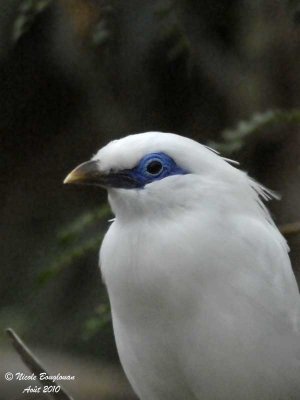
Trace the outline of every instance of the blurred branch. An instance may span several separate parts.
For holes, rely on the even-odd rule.
[[[56,277],[62,270],[68,266],[73,264],[76,260],[83,257],[92,251],[98,249],[100,245],[102,238],[100,237],[96,237],[87,240],[83,243],[75,246],[69,249],[62,253],[59,257],[55,259],[54,263],[49,267],[41,272],[38,276],[38,284],[43,285],[49,281],[52,278]]]
[[[228,129],[223,132],[222,137],[224,142],[220,143],[214,142],[209,142],[208,145],[213,148],[227,155],[239,150],[244,146],[245,139],[251,135],[258,134],[265,130],[280,126],[293,125],[300,125],[300,109],[295,109],[293,110],[271,110],[264,113],[256,113],[247,121],[240,121],[235,129]]]
[[[92,237],[82,239],[81,234],[88,234],[88,229],[93,225],[110,217],[111,213],[109,208],[107,205],[103,205],[95,210],[83,213],[70,224],[60,230],[57,236],[60,247],[55,253],[54,258],[50,265],[39,273],[37,278],[37,282],[40,287],[47,283],[47,282],[55,277],[67,267],[71,265],[76,261],[83,258],[90,253],[99,249],[104,233],[100,226],[100,231],[96,236],[94,232]]]
[[[300,1],[298,0],[287,0],[288,7],[292,8],[293,9],[298,7],[299,5],[300,7]]]
[[[292,236],[296,235],[300,233],[300,221],[295,221],[297,222],[288,223],[280,226],[279,228],[281,233],[286,237]]]
[[[106,303],[103,303],[97,306],[95,310],[94,315],[87,320],[85,321],[83,329],[83,338],[84,340],[88,340],[92,337],[99,333],[102,330],[107,327],[111,326],[111,316],[110,307],[108,299],[106,299]]]
[[[45,11],[51,4],[53,0],[24,0],[20,3],[16,18],[13,25],[12,37],[12,41],[14,44],[19,41],[19,40],[26,32],[30,30],[38,15]]]
[[[5,330],[12,342],[13,346],[21,358],[24,363],[28,368],[37,378],[42,385],[45,386],[49,385],[58,387],[57,383],[52,380],[48,379],[42,379],[44,380],[39,379],[41,373],[46,374],[48,377],[49,375],[47,372],[29,349],[14,331],[13,329],[9,328]],[[65,392],[61,385],[59,385],[60,389],[58,393],[47,393],[52,398],[58,400],[73,400],[73,398]]]
[[[189,66],[189,60],[191,53],[191,46],[190,41],[185,31],[184,27],[179,18],[176,12],[175,2],[171,1],[170,3],[160,5],[156,8],[155,13],[156,16],[160,22],[161,25],[160,30],[160,41],[166,43],[168,47],[166,56],[169,62],[173,62],[182,57],[186,60],[187,66]]]
[[[107,205],[103,205],[102,207],[90,212],[83,213],[70,224],[58,232],[58,239],[63,245],[72,241],[84,231],[88,226],[93,224],[105,218],[109,217],[111,213],[109,208]]]
[[[107,24],[105,20],[101,20],[95,27],[92,36],[92,44],[97,47],[102,46],[107,43],[111,35],[107,27]]]
[[[114,8],[111,4],[101,5],[100,12],[100,18],[93,28],[92,33],[92,42],[93,46],[98,47],[106,45],[111,39],[113,35],[113,30],[112,28],[114,23],[113,18],[115,12]]]

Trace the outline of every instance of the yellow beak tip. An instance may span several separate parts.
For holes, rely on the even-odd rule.
[[[67,184],[72,182],[72,178],[71,173],[70,174],[69,173],[63,181],[63,184]]]
[[[76,169],[72,171],[66,176],[66,177],[63,182],[63,184],[72,184],[77,182],[81,180],[82,180],[82,174],[76,171]]]
[[[71,171],[66,177],[63,182],[65,184],[92,184],[97,181],[102,179],[100,179],[102,174],[99,172],[98,162],[96,161],[90,160],[92,161],[85,162],[81,164]]]

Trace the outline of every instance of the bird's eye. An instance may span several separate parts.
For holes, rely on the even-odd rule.
[[[162,171],[163,167],[162,163],[158,160],[153,160],[149,162],[146,167],[147,172],[152,175],[157,175]]]

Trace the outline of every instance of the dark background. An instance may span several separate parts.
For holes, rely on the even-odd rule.
[[[300,73],[300,4],[296,1],[259,0],[255,1],[188,0],[182,1],[19,0],[0,0],[0,71],[1,203],[0,356],[0,399],[29,397],[20,393],[26,384],[4,381],[4,372],[25,370],[11,346],[3,330],[9,326],[13,327],[52,373],[64,372],[78,376],[76,382],[66,386],[76,399],[134,399],[119,368],[108,314],[106,310],[107,299],[98,268],[98,244],[94,240],[101,237],[107,226],[108,213],[101,218],[85,213],[101,210],[106,199],[105,193],[93,188],[64,187],[62,182],[67,173],[79,163],[87,160],[103,145],[112,139],[148,130],[158,130],[179,133],[218,147],[224,154],[241,161],[241,167],[261,182],[282,194],[282,201],[269,204],[275,220],[279,225],[300,221],[299,209],[300,141],[299,129]],[[300,234],[288,235],[293,266],[300,279]],[[234,132],[239,140],[224,139],[224,130],[238,127]],[[71,226],[71,232],[62,239],[59,233]],[[265,114],[269,110],[283,110],[283,114]],[[85,218],[91,218],[94,223],[85,223]],[[244,119],[248,124],[238,125]]]

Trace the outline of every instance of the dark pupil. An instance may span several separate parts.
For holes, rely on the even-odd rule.
[[[162,169],[162,165],[161,162],[157,161],[151,161],[147,166],[147,172],[154,175],[159,173]]]

